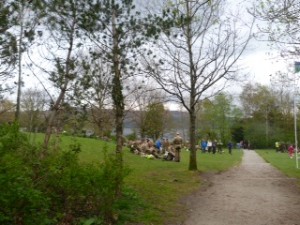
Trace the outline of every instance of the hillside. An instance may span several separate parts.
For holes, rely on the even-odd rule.
[[[169,122],[167,125],[164,136],[169,137],[169,138],[173,136],[176,131],[177,131],[181,132],[184,136],[187,132],[189,124],[188,112],[174,111],[169,111]],[[139,128],[138,121],[142,112],[140,111],[127,111],[126,114],[124,122],[124,135],[128,135],[134,132],[134,131],[138,132]]]

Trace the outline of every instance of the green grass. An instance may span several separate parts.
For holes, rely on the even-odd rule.
[[[197,152],[198,171],[188,171],[189,151],[181,151],[181,162],[179,163],[164,161],[157,159],[150,160],[130,153],[128,149],[124,148],[124,164],[129,167],[130,171],[129,175],[125,178],[126,194],[130,201],[121,202],[122,213],[120,213],[120,220],[129,220],[147,225],[153,224],[158,225],[164,224],[164,220],[173,221],[179,220],[185,215],[184,210],[184,206],[180,200],[198,190],[201,185],[201,173],[206,172],[213,172],[218,173],[240,163],[242,155],[242,151],[233,150],[233,155],[229,155],[227,152],[222,154],[203,154]],[[63,149],[67,148],[70,144],[79,143],[81,147],[80,158],[81,162],[100,162],[103,156],[103,149],[106,144],[109,151],[114,154],[115,144],[94,139],[82,138],[74,138],[67,136],[62,136],[60,142]],[[35,142],[42,142],[43,135],[36,135]]]
[[[274,150],[257,150],[256,152],[261,156],[263,157],[265,161],[270,163],[275,167],[277,168],[289,177],[296,178],[300,179],[300,169],[297,169],[296,166],[296,162],[295,157],[292,159],[291,160],[288,154],[289,153],[276,153],[276,151]],[[300,165],[300,159],[299,161],[299,167]]]

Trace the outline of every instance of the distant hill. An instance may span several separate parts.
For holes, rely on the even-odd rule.
[[[169,111],[170,117],[170,128],[164,132],[166,133],[163,135],[169,137],[167,138],[173,137],[174,133],[178,131],[185,137],[189,126],[189,119],[188,114],[187,112],[175,111]],[[134,130],[138,131],[139,127],[137,123],[137,119],[139,116],[141,112],[137,111],[126,111],[124,122],[124,135],[127,135],[134,132]]]

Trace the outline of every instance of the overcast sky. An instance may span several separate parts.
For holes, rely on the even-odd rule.
[[[275,76],[276,72],[281,71],[287,71],[288,63],[283,60],[280,56],[279,51],[272,50],[265,44],[261,42],[253,40],[252,42],[253,44],[249,46],[249,50],[247,52],[242,58],[240,62],[241,67],[245,69],[245,73],[249,74],[248,80],[252,82],[256,82],[261,83],[266,85],[270,83],[270,79]]]
[[[241,73],[247,74],[247,81],[260,83],[268,85],[272,76],[269,75],[274,75],[278,71],[285,71],[287,67],[287,63],[280,59],[278,52],[272,50],[268,47],[268,43],[258,41],[254,39],[250,43],[247,50],[240,61],[239,64],[241,68]],[[251,19],[250,15],[247,15],[246,10],[254,0],[230,0],[230,6],[234,10],[239,10],[245,21],[249,20],[250,23]],[[31,76],[27,77],[24,77],[25,87],[30,87],[39,86],[36,78]],[[238,89],[237,90],[233,90],[233,94],[237,95]]]

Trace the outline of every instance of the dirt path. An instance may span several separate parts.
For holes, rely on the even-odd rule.
[[[276,225],[300,225],[300,192],[296,185],[296,179],[288,178],[268,163],[267,163],[254,151],[245,150],[243,160],[240,166],[236,167],[229,171],[212,177],[209,182],[209,187],[199,193],[191,199],[189,207],[190,211],[189,219],[182,223],[182,225]]]

